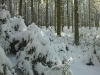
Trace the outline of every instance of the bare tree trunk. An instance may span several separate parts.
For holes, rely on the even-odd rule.
[[[55,14],[54,19],[55,19],[54,23],[55,29],[55,33],[57,30],[57,0],[55,0]]]
[[[22,0],[20,0],[19,5],[19,15],[22,16]]]
[[[48,28],[48,0],[46,0],[46,28]]]
[[[67,22],[68,30],[70,27],[70,19],[69,8],[69,0],[67,0]]]
[[[31,22],[34,22],[33,10],[33,0],[31,0]]]
[[[60,15],[61,13],[61,22],[62,30],[63,32],[64,22],[64,5],[62,0],[61,3],[61,7],[60,5],[61,11]]]
[[[98,31],[99,23],[99,17],[98,10],[96,8],[95,20],[95,26],[97,29]]]
[[[75,31],[74,36],[75,40],[74,38],[75,41],[75,44],[76,46],[79,45],[79,32],[78,25],[79,21],[78,16],[78,0],[74,0],[74,5],[75,9],[74,7],[75,15],[74,14],[75,25]]]
[[[11,17],[13,16],[12,7],[12,0],[9,0],[9,5],[10,9],[9,7],[10,11]]]
[[[5,0],[1,0],[3,1],[0,3],[4,4],[5,2]]]
[[[61,6],[60,8],[61,4],[61,0],[57,0],[57,34],[60,38],[61,34]]]
[[[72,32],[74,32],[74,22],[73,17],[74,19],[74,15],[73,12],[74,14],[73,2],[72,3]]]
[[[38,2],[38,27],[39,25],[40,18],[39,15],[39,0]]]
[[[90,0],[89,1],[89,30],[91,28],[90,25]]]
[[[26,14],[27,10],[26,12],[27,8],[26,10],[27,6],[25,1],[25,13],[24,17],[26,25],[27,25],[27,21],[26,23],[27,19],[27,12]]]

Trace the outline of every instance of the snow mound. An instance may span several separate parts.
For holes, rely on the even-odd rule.
[[[25,47],[24,46],[22,50],[18,52],[16,57],[17,57],[19,62],[18,64],[18,68],[20,68],[25,74],[34,75],[36,73],[38,73],[40,75],[44,74],[46,70],[47,71],[48,70],[55,65],[57,65],[64,64],[64,60],[68,61],[66,60],[68,60],[66,49],[64,43],[59,42],[61,41],[55,43],[51,42],[49,42],[51,41],[45,38],[44,37],[41,32],[40,28],[38,28],[34,23],[28,26],[26,31],[23,34],[24,40],[28,41],[27,42],[27,45]],[[26,65],[25,67],[26,64],[31,65],[27,67]],[[27,33],[27,35],[24,34]],[[39,68],[40,66],[40,70]],[[27,69],[28,68],[30,69]]]

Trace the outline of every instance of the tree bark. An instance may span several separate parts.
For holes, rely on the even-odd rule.
[[[68,30],[70,27],[70,19],[69,8],[69,0],[67,0],[67,22]]]
[[[48,28],[48,0],[46,0],[46,28]]]
[[[55,29],[55,33],[57,30],[57,0],[55,0],[55,14],[54,19],[55,19],[54,23]]]
[[[78,0],[74,0],[74,3],[75,7],[74,5],[75,9],[74,8],[75,13],[74,17],[75,23],[75,31],[74,35],[75,39],[73,40],[75,40],[75,44],[76,46],[79,45],[79,32],[78,25],[79,21],[78,16]]]
[[[89,1],[89,30],[91,28],[90,25],[90,0]]]
[[[22,0],[20,0],[19,5],[19,15],[22,16]]]
[[[57,34],[60,38],[61,36],[61,9],[60,4],[61,6],[60,2],[61,4],[61,0],[57,0]]]
[[[33,0],[31,0],[31,22],[34,22],[33,10]]]
[[[39,15],[39,0],[38,2],[38,27],[39,25],[40,18]]]

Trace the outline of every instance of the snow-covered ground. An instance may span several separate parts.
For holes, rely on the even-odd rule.
[[[71,55],[72,59],[71,57],[71,62],[70,63],[71,69],[73,73],[73,75],[100,75],[100,66],[89,66],[84,64],[83,60],[84,58],[82,54],[76,51],[75,53],[74,51]]]
[[[71,51],[70,53],[70,51],[68,52],[69,56],[68,54],[70,61],[70,66],[73,73],[73,75],[100,75],[100,66],[89,66],[84,64],[83,60],[84,58],[82,53],[81,55],[81,53],[77,51],[75,52]],[[11,54],[8,55],[8,56],[10,59],[13,65],[15,66],[18,62],[15,55]],[[75,49],[75,48],[74,47],[74,49]]]
[[[5,75],[16,75],[16,73],[19,75],[61,75],[100,75],[100,29],[99,27],[97,31],[95,27],[91,27],[90,31],[88,27],[84,28],[84,27],[79,28],[79,36],[80,40],[79,46],[75,46],[74,41],[74,33],[72,32],[72,28],[68,29],[66,28],[68,27],[64,27],[64,32],[62,32],[62,37],[58,37],[55,32],[53,27],[49,27],[47,30],[45,27],[40,28],[34,23],[31,24],[27,27],[24,22],[24,21],[21,17],[17,18],[10,18],[10,16],[9,12],[3,9],[1,13],[0,11],[0,20],[1,18],[0,25],[1,32],[0,30],[0,73],[2,73]],[[16,54],[11,54],[11,52],[14,53]],[[5,13],[3,15],[3,12],[7,12]]]
[[[91,48],[90,46],[90,48],[91,50],[89,50],[87,43],[89,43],[89,45],[92,44],[92,45],[98,41],[98,44],[95,45],[99,45],[100,40],[99,42],[98,38],[100,37],[97,36],[100,36],[100,27],[97,31],[95,27],[91,28],[91,29],[90,31],[88,27],[85,28],[83,27],[79,29],[80,31],[80,43],[81,43],[77,48],[74,44],[73,46],[73,40],[74,38],[71,27],[69,30],[65,27],[64,29],[64,33],[63,31],[62,36],[64,39],[63,38],[62,41],[64,40],[64,42],[68,47],[69,49],[70,50],[66,52],[69,54],[67,54],[70,60],[70,66],[73,73],[73,75],[100,75],[100,65],[93,65],[95,66],[91,65],[87,65],[85,64],[87,59],[88,59],[88,56],[86,58],[86,54],[87,55],[94,55],[92,54],[91,53],[93,49],[95,49],[93,46],[92,49]],[[90,54],[88,54],[88,50],[90,53]],[[46,34],[50,34],[48,33],[43,33]],[[97,63],[96,61],[93,62]],[[95,38],[96,36],[97,38]]]
[[[98,66],[96,65],[92,66],[94,65],[90,65],[90,66],[85,64],[86,56],[88,54],[88,50],[86,46],[86,48],[80,46],[84,46],[82,45],[81,45],[77,47],[74,45],[72,45],[73,39],[73,33],[72,35],[71,30],[64,30],[66,31],[62,33],[63,36],[61,37],[65,38],[65,36],[69,36],[67,37],[68,39],[66,40],[71,40],[68,42],[64,41],[66,45],[67,45],[69,50],[65,52],[67,52],[68,59],[70,60],[70,67],[73,73],[73,75],[100,75],[100,65]],[[40,30],[42,31],[41,32],[44,37],[44,38],[48,39],[52,39],[52,41],[54,37],[55,39],[56,34],[52,34],[53,32],[54,31],[50,30],[52,32],[49,32],[49,30],[45,30],[45,28],[44,28]],[[10,54],[8,56],[12,62],[14,66],[16,65],[18,61],[17,60],[15,56],[16,55]],[[58,42],[59,40],[59,38],[58,40],[56,36],[55,44],[57,40]],[[94,32],[95,34],[93,35],[98,35],[99,34]],[[84,28],[83,30],[85,30],[85,31],[88,29],[86,28],[86,30]],[[65,40],[67,39],[62,39],[61,41]],[[92,31],[96,29],[94,27],[94,29]],[[87,33],[88,35],[89,35],[89,33]],[[80,31],[82,32],[84,31],[82,31]],[[84,34],[86,32],[83,33]],[[86,36],[88,37],[90,36],[88,36]],[[91,36],[93,37],[95,36]],[[51,36],[53,37],[50,37]]]

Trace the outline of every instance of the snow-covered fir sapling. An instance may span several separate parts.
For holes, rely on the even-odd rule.
[[[9,25],[10,14],[9,11],[6,10],[6,8],[5,4],[1,5],[0,6],[0,44],[4,49],[7,54],[7,50],[9,46],[9,41],[8,43],[7,38],[6,35],[7,37],[6,31],[7,33],[7,29]]]
[[[52,67],[47,71],[43,74],[45,75],[73,75],[72,71],[70,70],[69,61],[67,63],[65,60],[65,64],[56,65]]]
[[[69,63],[65,64],[63,62],[65,59],[62,57],[65,57],[66,59],[67,60],[67,55],[66,48],[63,42],[61,42],[61,38],[57,38],[57,35],[56,37],[54,31],[51,31],[50,36],[49,34],[51,40],[44,38],[44,37],[41,33],[41,29],[36,25],[33,23],[27,27],[24,22],[24,21],[21,17],[17,18],[11,18],[10,17],[10,22],[8,21],[9,17],[8,19],[6,14],[7,22],[6,21],[4,25],[3,23],[5,22],[1,22],[2,24],[0,24],[6,27],[6,29],[3,29],[4,34],[5,32],[5,37],[4,39],[7,44],[2,45],[3,44],[1,44],[3,48],[4,48],[4,50],[8,49],[13,53],[15,53],[18,60],[18,62],[15,68],[17,73],[18,69],[22,74],[27,75],[43,75],[47,73],[45,72],[47,72],[52,68],[57,66],[60,70],[59,73],[62,75],[72,75],[71,70],[70,72],[70,68],[68,64]],[[53,75],[55,75],[57,71],[57,70],[52,71]],[[5,67],[5,64],[2,66]],[[68,66],[67,68],[65,67]],[[2,14],[1,12],[0,14]],[[3,28],[2,26],[1,28]],[[17,55],[16,53],[17,51]],[[11,70],[10,68],[9,70]],[[11,74],[12,75],[12,71]]]
[[[100,38],[99,34],[96,33],[99,31],[95,30],[96,31],[90,30],[94,33],[90,33],[90,32],[85,35],[89,36],[88,37],[87,41],[90,40],[92,41],[89,41],[88,45],[86,46],[88,50],[86,56],[85,54],[85,59],[84,60],[85,64],[91,66],[89,65],[98,66],[100,65],[100,47],[99,42],[100,44]],[[88,34],[89,35],[87,35],[87,34]],[[85,36],[85,38],[86,38],[86,37]]]
[[[20,70],[22,70],[23,73],[27,75],[44,75],[45,72],[50,70],[53,67],[58,65],[59,68],[61,64],[62,65],[64,66],[63,62],[64,60],[63,56],[64,57],[65,57],[67,61],[67,57],[66,48],[64,44],[60,42],[59,43],[57,42],[53,43],[55,42],[51,42],[43,37],[41,33],[40,28],[39,28],[34,24],[30,24],[32,25],[29,25],[23,34],[25,33],[29,33],[27,35],[23,35],[24,40],[28,41],[27,42],[27,45],[25,47],[24,46],[22,50],[17,53],[18,64],[17,65]],[[54,75],[55,75],[55,72],[57,71],[53,71]],[[62,67],[62,71],[64,70]],[[62,75],[62,72],[61,73]]]
[[[21,51],[21,48],[25,47],[27,43],[26,39],[25,41],[24,38],[25,31],[27,28],[24,22],[24,21],[21,17],[17,18],[11,18],[10,20],[10,24],[8,28],[8,31],[6,33],[7,37],[7,41],[9,41],[10,45],[9,49],[10,51],[11,52],[15,54],[16,54],[16,51],[17,53],[20,49]]]
[[[6,30],[7,27],[6,27],[8,24],[8,20],[10,17],[10,16],[9,12],[5,9],[5,5],[0,5],[0,75],[16,75],[15,71],[12,64],[10,60],[6,55],[6,49],[8,48],[9,44],[7,40],[6,39],[6,32],[5,34]]]

